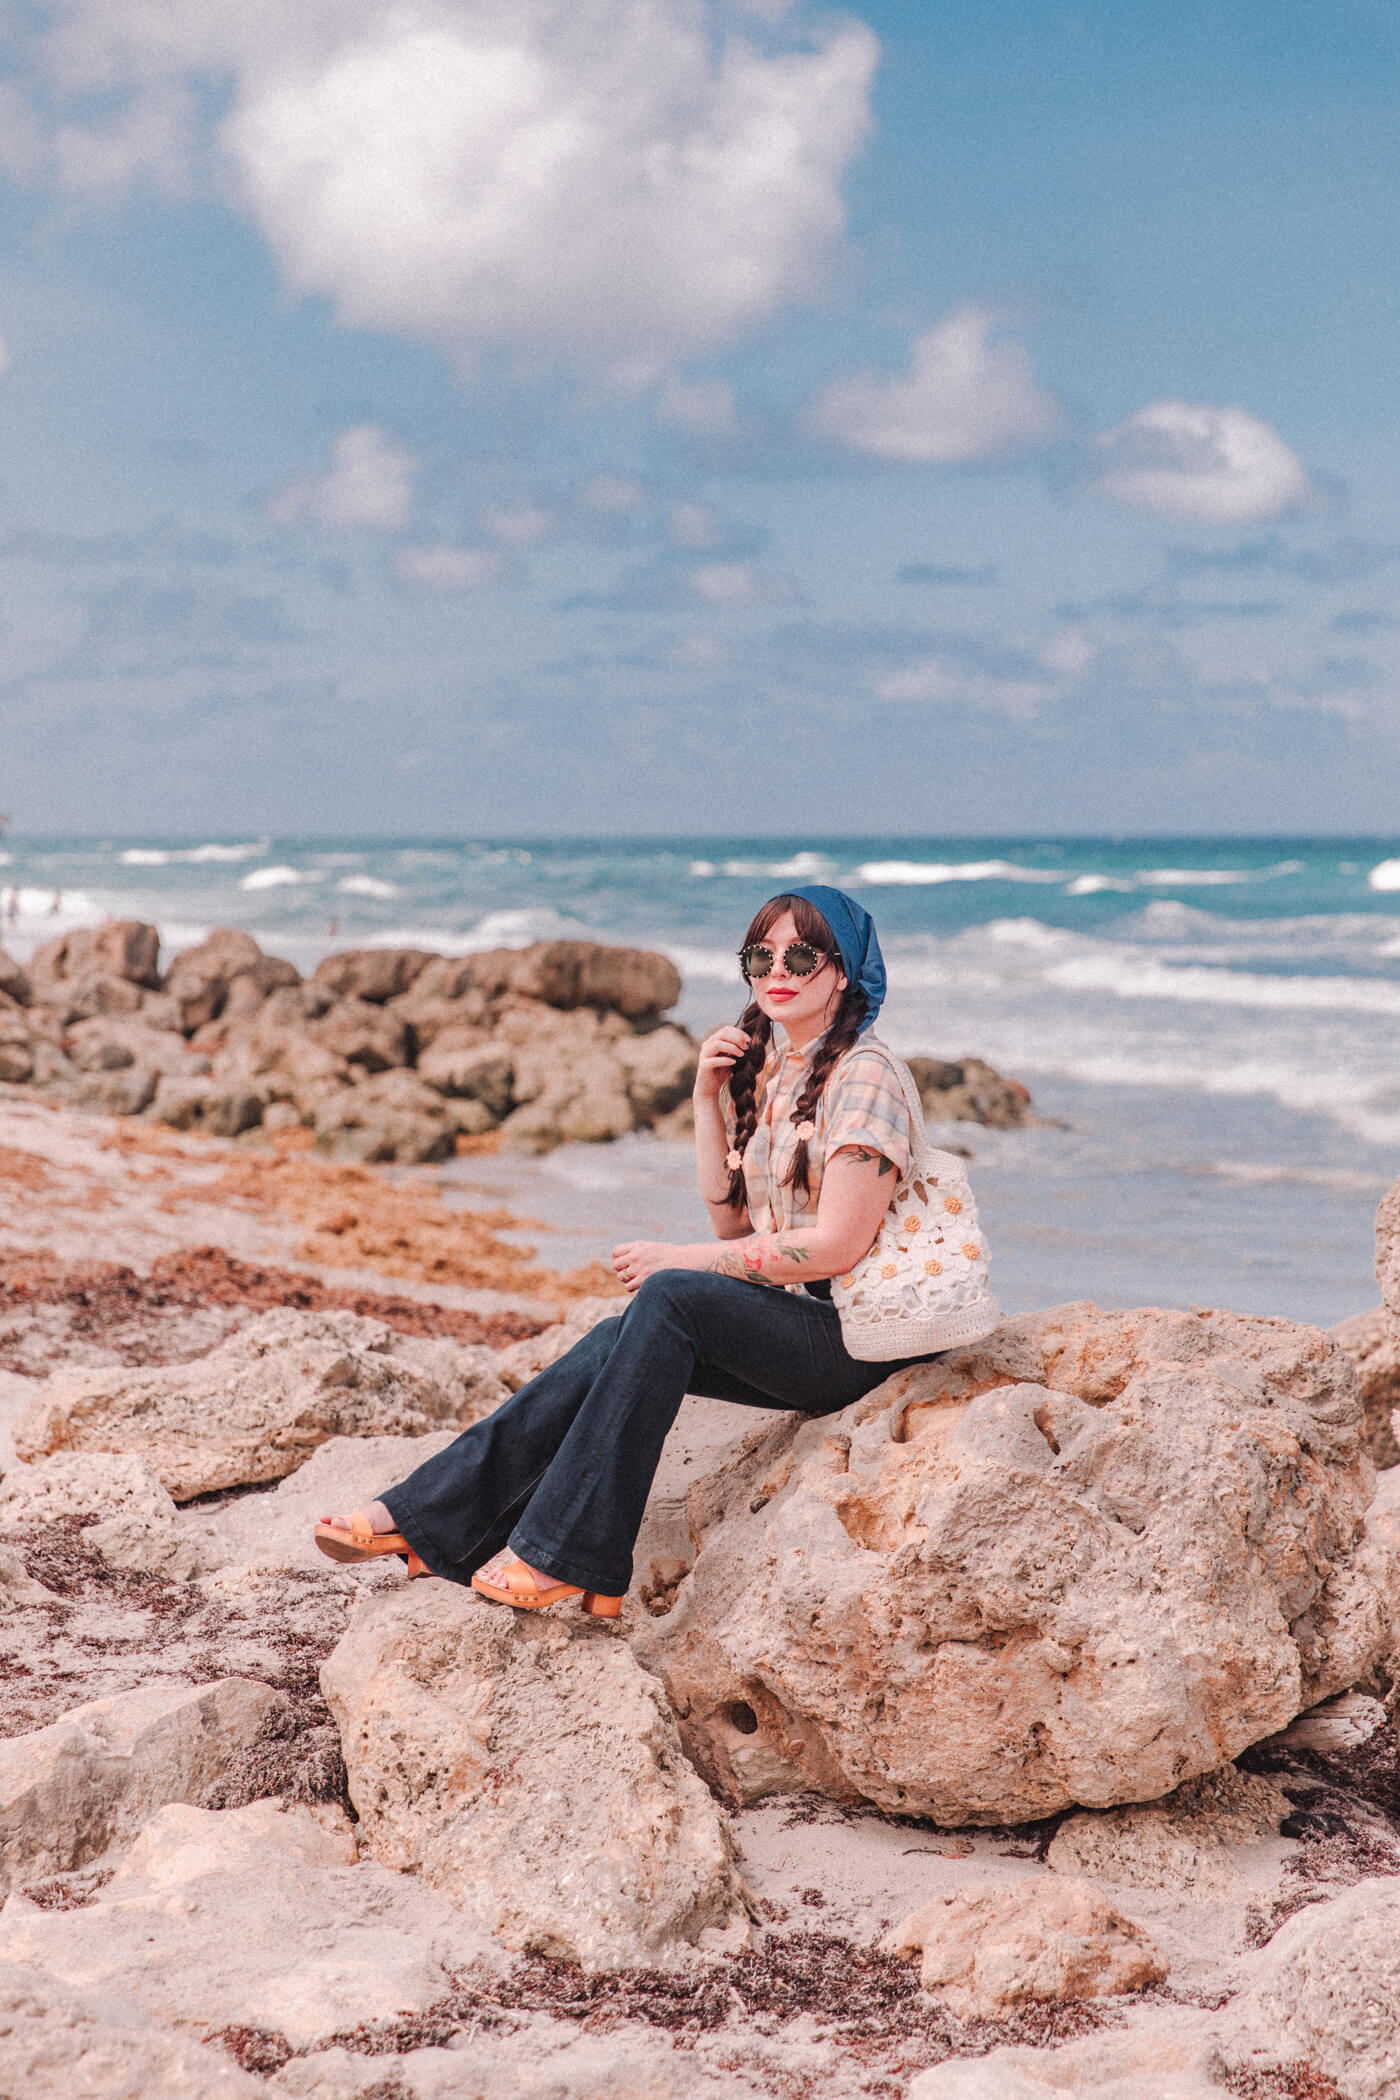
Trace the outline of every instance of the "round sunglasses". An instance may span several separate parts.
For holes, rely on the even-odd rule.
[[[788,944],[783,953],[784,967],[791,976],[805,979],[818,971],[830,958],[806,941],[798,940]],[[771,973],[775,958],[773,948],[763,943],[753,943],[740,952],[741,970],[748,981],[762,980]]]

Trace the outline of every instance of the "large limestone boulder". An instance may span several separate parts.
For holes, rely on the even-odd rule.
[[[1131,2029],[1109,2028],[1054,2049],[1022,2045],[999,2048],[975,2058],[954,2058],[921,2073],[908,2087],[907,2100],[1069,2100],[1217,2100],[1227,2100],[1232,2091],[1218,2045],[1216,2014],[1175,2008]],[[1275,2082],[1243,2090],[1263,2094],[1289,2093],[1288,2087]]]
[[[23,1007],[29,1003],[32,995],[32,987],[29,975],[4,949],[0,947],[0,996],[17,1006]]]
[[[512,995],[564,1010],[590,1007],[624,1016],[629,1021],[644,1020],[664,1012],[676,1003],[682,989],[679,973],[667,957],[654,952],[577,940],[561,940],[534,944],[524,949],[499,949],[471,957],[470,981],[490,999]]]
[[[1376,1271],[1384,1305],[1393,1316],[1400,1318],[1400,1180],[1396,1180],[1378,1207],[1375,1223],[1375,1247]]]
[[[84,1544],[100,1553],[110,1565],[153,1572],[175,1580],[188,1580],[211,1565],[198,1537],[183,1527],[175,1504],[152,1467],[135,1452],[64,1452],[36,1463],[12,1468],[0,1483],[0,1534],[66,1517],[96,1516],[98,1521],[84,1526]]]
[[[236,1810],[167,1809],[152,1822],[93,1904],[56,1912],[13,1898],[0,1917],[0,1962],[27,1964],[81,1990],[120,1994],[143,2012],[197,2037],[235,2025],[271,2031],[302,2047],[361,2024],[420,2011],[450,1994],[455,1976],[481,1962],[500,1964],[488,1941],[431,1889],[370,1862],[351,1866],[345,1833],[327,1828],[305,1807],[279,1811],[262,1802]]]
[[[455,1440],[456,1428],[416,1436],[337,1436],[322,1444],[304,1464],[266,1493],[246,1494],[231,1499],[211,1515],[185,1514],[180,1523],[196,1532],[198,1550],[207,1565],[218,1568],[301,1569],[322,1582],[332,1565],[314,1544],[314,1526],[321,1514],[359,1510]],[[388,1582],[401,1579],[402,1562],[376,1563],[379,1575]],[[352,1579],[356,1589],[374,1578],[374,1571],[355,1568]]]
[[[42,944],[33,954],[29,972],[36,998],[46,1000],[57,987],[97,978],[117,979],[138,987],[154,988],[158,983],[159,933],[156,926],[133,920],[113,920],[94,928],[77,928]]]
[[[1063,1878],[1009,1889],[961,1889],[937,1897],[885,1935],[881,1950],[906,1959],[919,1958],[921,1987],[939,1996],[962,2019],[1000,2019],[1027,2006],[1138,1992],[1164,1979],[1168,1967],[1146,1932],[1121,1914],[1089,1880]]]
[[[134,1065],[145,1067],[158,1075],[188,1078],[208,1074],[209,1058],[190,1050],[178,1033],[148,1025],[144,1012],[131,1016],[96,1016],[76,1024],[66,1035],[67,1055],[78,1070],[87,1073],[123,1070]]]
[[[971,1056],[952,1061],[914,1055],[907,1061],[926,1115],[934,1120],[974,1122],[992,1128],[1016,1128],[1037,1120],[1032,1113],[1030,1092],[1020,1082],[1004,1078],[984,1061]]]
[[[6,1890],[82,1866],[115,1844],[132,1840],[151,1815],[165,1803],[196,1801],[253,1742],[270,1714],[291,1711],[285,1695],[253,1680],[227,1679],[208,1685],[151,1686],[79,1706],[49,1727],[0,1742],[0,1889]]]
[[[377,1004],[353,997],[339,1000],[322,1016],[309,1024],[308,1031],[314,1040],[356,1069],[355,1077],[395,1069],[411,1062],[413,1046],[412,1032],[402,1017]]]
[[[545,1150],[563,1141],[592,1142],[619,1137],[633,1129],[635,1120],[624,1071],[617,1055],[617,1042],[631,1032],[617,1014],[598,1014],[586,1008],[559,1013],[538,1004],[513,1003],[500,1015],[491,1039],[510,1059],[513,1071],[513,1098],[517,1104],[502,1126],[511,1142],[530,1150]]]
[[[133,2006],[119,1981],[109,1996],[79,1991],[42,1971],[17,1964],[0,1965],[0,2094],[21,2100],[256,2100],[270,2091],[261,2079],[243,2072],[223,2049],[170,2033]]]
[[[1385,1305],[1343,1321],[1331,1330],[1332,1336],[1346,1352],[1356,1368],[1364,1407],[1364,1435],[1374,1463],[1382,1470],[1400,1464],[1400,1442],[1397,1438],[1394,1414],[1400,1407],[1400,1324]]]
[[[36,1062],[34,1038],[21,1013],[16,1010],[0,1009],[0,1083],[22,1084],[33,1078]]]
[[[22,1459],[35,1460],[61,1452],[134,1452],[146,1459],[177,1503],[220,1488],[279,1479],[294,1470],[321,1444],[335,1436],[416,1436],[446,1425],[464,1426],[503,1397],[493,1350],[404,1336],[380,1323],[347,1312],[303,1312],[286,1308],[268,1312],[196,1362],[147,1370],[118,1367],[58,1374],[48,1379],[15,1428],[16,1449]]]
[[[661,1688],[612,1632],[575,1617],[566,1622],[495,1608],[460,1586],[418,1584],[365,1599],[321,1671],[322,1688],[338,1724],[363,1841],[376,1859],[438,1889],[509,1948],[578,1961],[591,1970],[662,1964],[743,1944],[747,1937],[745,1903],[726,1822],[682,1752]]]
[[[336,1159],[367,1162],[427,1163],[452,1156],[458,1124],[439,1093],[410,1071],[384,1071],[356,1086],[324,1096],[315,1109],[316,1149]]]
[[[569,1309],[567,1318],[509,1345],[499,1353],[499,1374],[510,1391],[515,1391],[557,1361],[602,1320],[622,1316],[631,1302],[630,1296],[619,1295],[615,1297],[590,1297],[576,1301]]]
[[[1348,2100],[1400,2100],[1400,1879],[1368,1879],[1327,1902],[1308,1906],[1286,1922],[1263,1951],[1250,1987],[1238,2003],[1238,2013],[1256,2032],[1259,2058],[1305,2063],[1332,2080]]]
[[[424,950],[387,948],[344,951],[325,957],[316,969],[313,981],[338,1000],[355,1000],[381,1005],[406,993],[430,963],[441,959]]]
[[[1005,1324],[989,1341],[903,1371],[838,1417],[779,1419],[687,1497],[695,1562],[670,1611],[635,1627],[637,1652],[663,1675],[691,1755],[730,1800],[810,1789],[948,1823],[1020,1821],[1068,1808],[1154,1800],[1283,1726],[1304,1707],[1359,1680],[1392,1642],[1364,1524],[1375,1476],[1359,1440],[1360,1403],[1351,1363],[1319,1330],[1223,1313],[1103,1313],[1084,1303]]]
[[[1208,1900],[1243,1896],[1258,1855],[1278,1853],[1280,1824],[1294,1806],[1277,1779],[1242,1773],[1231,1765],[1186,1783],[1161,1802],[1098,1812],[1081,1812],[1065,1819],[1047,1849],[1047,1862],[1057,1873],[1109,1883],[1198,1895]]]
[[[182,1027],[187,1034],[220,1017],[253,1013],[277,987],[299,985],[300,975],[291,963],[266,955],[252,937],[239,929],[219,928],[199,944],[176,955],[166,974],[162,990],[177,1003]]]

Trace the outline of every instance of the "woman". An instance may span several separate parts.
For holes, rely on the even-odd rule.
[[[716,1239],[687,1246],[632,1240],[613,1249],[613,1266],[633,1301],[620,1317],[603,1320],[570,1351],[363,1512],[321,1520],[315,1534],[323,1551],[343,1562],[400,1553],[410,1570],[467,1583],[494,1601],[532,1609],[577,1595],[593,1615],[615,1618],[632,1577],[632,1549],[664,1441],[687,1392],[751,1406],[828,1414],[845,1408],[911,1360],[858,1362],[846,1352],[828,1280],[849,1270],[870,1248],[911,1152],[910,1114],[888,1050],[869,1033],[884,995],[885,973],[872,919],[841,890],[811,885],[771,898],[749,926],[739,958],[752,997],[737,1025],[716,1028],[701,1045],[694,1092],[699,1183]]]

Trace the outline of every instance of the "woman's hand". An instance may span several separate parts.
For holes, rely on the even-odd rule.
[[[640,1241],[620,1244],[612,1250],[612,1264],[620,1280],[630,1293],[634,1293],[647,1277],[661,1270],[691,1265],[692,1249],[663,1242]]]
[[[711,1032],[702,1042],[699,1053],[697,1074],[693,1090],[695,1098],[703,1100],[716,1100],[735,1063],[750,1047],[750,1039],[737,1025],[727,1024]]]

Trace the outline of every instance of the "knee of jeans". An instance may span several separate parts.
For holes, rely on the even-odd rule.
[[[703,1273],[680,1268],[658,1270],[644,1279],[634,1295],[634,1306],[655,1310],[676,1308],[692,1301],[697,1294],[696,1287],[704,1280]]]

